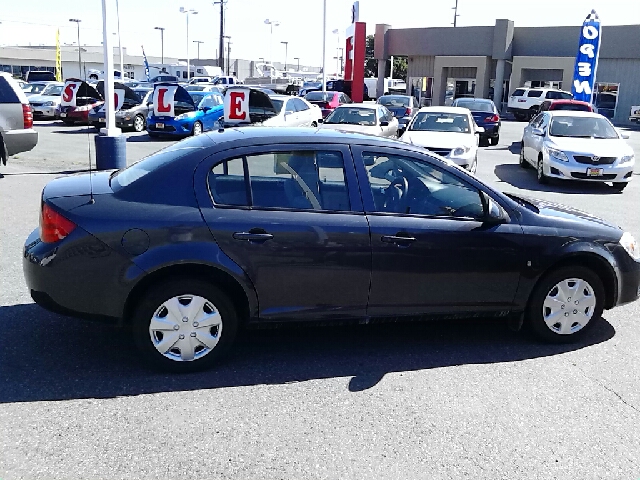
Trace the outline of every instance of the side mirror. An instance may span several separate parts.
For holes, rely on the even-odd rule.
[[[538,128],[532,128],[531,132],[533,136],[534,135],[539,136],[544,136],[545,134],[545,133],[544,129]]]
[[[507,220],[505,214],[501,208],[490,196],[483,192],[482,194],[484,202],[486,208],[484,218],[484,223],[494,225],[505,223]]]
[[[622,139],[628,139],[630,138],[628,134],[623,131],[619,128],[616,128],[617,133],[619,134]]]
[[[200,109],[205,113],[206,113],[211,110],[211,107],[207,106],[205,106]]]
[[[475,133],[477,134],[484,133],[485,131],[484,127],[478,126],[477,126],[475,130],[476,130]]]
[[[380,126],[383,127],[388,126],[389,124],[389,122],[385,120],[381,120],[383,121],[380,121]]]
[[[317,123],[319,124],[324,123],[324,119],[320,118],[321,119],[318,119]]]

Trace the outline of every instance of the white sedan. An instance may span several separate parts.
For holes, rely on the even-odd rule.
[[[405,132],[399,139],[404,142],[425,148],[430,151],[448,159],[459,166],[475,173],[477,166],[478,142],[478,134],[484,132],[483,128],[477,126],[469,110],[461,107],[425,107],[420,109],[408,126]]]
[[[264,126],[311,127],[317,127],[319,122],[322,118],[322,113],[319,107],[308,102],[302,98],[285,95],[268,95],[274,105],[277,112],[277,115],[270,118],[263,123]]]
[[[595,113],[559,110],[542,112],[533,118],[524,130],[521,146],[520,165],[524,168],[531,166],[536,168],[538,181],[545,184],[549,178],[603,182],[610,181],[617,190],[622,191],[632,179],[635,162],[634,150],[623,140],[628,137],[619,132],[606,117]]]
[[[388,109],[384,106],[379,104],[365,103],[352,103],[338,106],[323,121],[321,128],[338,130],[377,136],[394,138],[397,137],[398,127],[398,121]]]

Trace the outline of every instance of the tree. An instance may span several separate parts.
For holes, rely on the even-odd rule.
[[[365,61],[365,78],[376,77],[378,76],[378,62],[374,57],[374,35],[368,35],[366,38]],[[394,59],[394,78],[402,79],[406,81],[407,73],[407,57],[400,57],[396,56]],[[390,62],[386,62],[385,78],[390,76]]]

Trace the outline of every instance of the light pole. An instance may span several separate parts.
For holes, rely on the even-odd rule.
[[[297,70],[299,73],[300,69],[300,58],[296,57],[294,57],[294,60],[298,61],[297,62]]]
[[[205,43],[204,41],[195,40],[192,42],[197,44],[197,58],[199,61],[200,57],[199,54],[199,50],[200,44]]]
[[[179,11],[186,14],[186,23],[187,57],[187,83],[191,79],[190,70],[189,46],[189,13],[194,15],[199,13],[193,9],[185,9],[184,7],[180,7]]]
[[[344,48],[341,47],[337,49],[340,51],[339,60],[339,75],[342,76],[343,74],[343,72]]]
[[[288,41],[281,41],[280,43],[285,45],[285,55],[284,70],[286,73],[287,69],[287,65],[288,49]]]
[[[80,32],[79,25],[81,21],[80,19],[69,19],[70,22],[73,22],[77,24],[78,49],[78,58],[79,74],[78,78],[81,78],[82,74],[81,50],[80,37]]]
[[[213,5],[220,5],[220,24],[219,47],[218,66],[222,69],[224,69],[224,7],[228,0],[219,0],[213,2]]]
[[[230,41],[231,37],[229,36],[224,36],[223,38],[227,40],[227,53],[226,72],[227,76],[229,75],[229,71],[230,57],[229,58],[230,52],[230,47],[231,43]],[[224,62],[223,64],[223,71],[224,69]]]
[[[326,4],[326,0],[323,0],[323,15],[322,48],[322,92],[326,94],[326,9],[327,5]]]
[[[154,27],[154,29],[159,30],[161,35],[161,62],[163,65],[164,68],[164,43],[163,36],[165,28],[163,27]]]
[[[276,26],[276,27],[280,25],[280,22],[276,20],[272,20],[266,19],[264,21],[265,24],[270,25],[270,32],[269,53],[269,62],[273,65],[272,45],[273,27]]]
[[[123,56],[123,53],[121,43],[120,19],[119,14],[119,1],[117,0],[116,1],[117,26],[118,30],[118,42],[120,62],[120,81],[122,82],[124,79]]]
[[[336,35],[337,35],[337,50],[341,49],[340,48],[340,42],[339,29],[335,29],[331,32]],[[339,59],[339,55],[336,56],[337,64],[336,62],[337,75],[340,76],[340,72],[339,65],[340,67]]]
[[[453,27],[456,27],[457,25],[457,17],[459,17],[458,10],[458,0],[455,0],[455,7],[452,7],[453,10],[454,8],[454,16]]]

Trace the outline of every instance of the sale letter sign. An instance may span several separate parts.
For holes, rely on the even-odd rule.
[[[250,89],[245,87],[231,87],[227,89],[224,99],[224,113],[225,123],[233,124],[250,122],[249,109],[249,103]]]
[[[178,86],[157,86],[154,91],[153,100],[154,112],[155,116],[174,116],[174,96]]]
[[[76,106],[76,98],[77,92],[82,83],[81,81],[67,81],[64,86],[61,96],[61,106]]]

